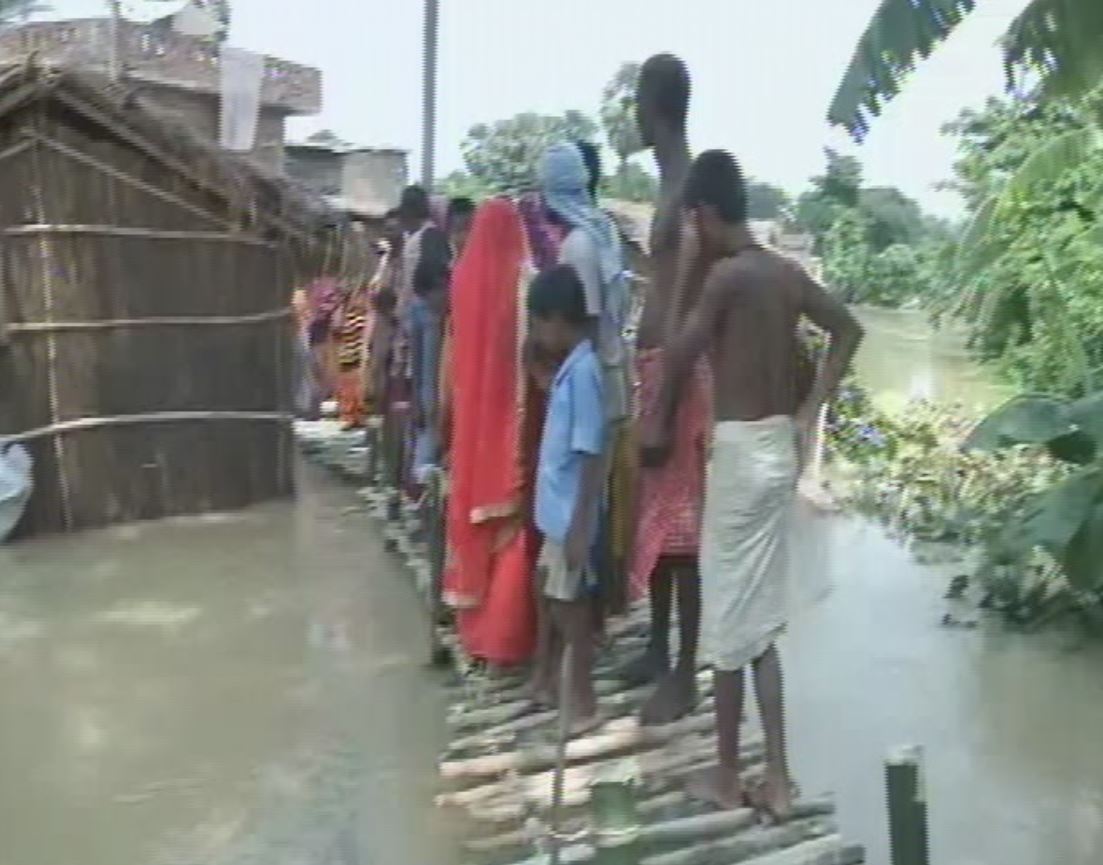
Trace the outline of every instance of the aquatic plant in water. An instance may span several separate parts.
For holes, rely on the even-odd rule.
[[[859,386],[850,383],[841,390],[830,417],[829,447],[838,467],[848,476],[847,500],[856,510],[879,520],[906,539],[965,545],[981,553],[977,577],[985,593],[985,605],[1002,613],[1010,623],[1031,627],[1069,612],[1094,621],[1103,619],[1103,414],[1103,396],[1073,404],[1049,397],[1019,397],[978,425],[948,407],[919,402],[892,416],[878,410]]]

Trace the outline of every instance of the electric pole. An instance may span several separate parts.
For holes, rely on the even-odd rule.
[[[421,183],[428,193],[432,190],[434,182],[434,160],[435,140],[439,18],[439,0],[425,0],[424,15],[424,31],[423,106],[422,163],[422,172]]]
[[[121,37],[121,12],[119,0],[108,0],[110,15],[109,77],[112,82],[117,82],[121,79],[122,69],[121,47],[120,43]]]

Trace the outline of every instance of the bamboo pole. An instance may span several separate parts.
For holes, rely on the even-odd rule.
[[[463,845],[465,850],[474,853],[494,853],[515,848],[525,847],[536,840],[533,830],[528,827],[508,829],[494,835],[466,840]],[[687,799],[686,794],[679,790],[670,790],[642,800],[637,805],[637,811],[641,819],[647,819],[664,811],[684,804]],[[563,827],[565,831],[581,832],[584,828],[584,818],[575,817]]]
[[[567,758],[567,749],[572,720],[572,679],[574,647],[568,643],[563,652],[561,663],[559,697],[559,726],[552,791],[551,814],[549,830],[551,845],[550,865],[560,865],[561,859],[560,816],[564,795],[564,780]]]
[[[463,790],[438,794],[436,801],[438,805],[466,808],[476,818],[498,822],[509,819],[515,805],[517,817],[521,815],[526,804],[545,810],[551,805],[549,790],[553,781],[553,771],[544,771],[526,776],[511,773],[501,780]],[[633,766],[636,776],[643,779],[653,778],[656,789],[667,789],[675,783],[680,771],[715,759],[715,743],[711,737],[703,736],[678,742],[674,746],[624,757]],[[589,802],[589,785],[601,776],[602,764],[590,763],[570,766],[565,771],[565,796],[578,793],[577,804]],[[763,759],[763,744],[759,741],[746,744],[741,755],[744,767],[757,766]]]
[[[714,721],[709,713],[688,717],[664,726],[650,727],[641,725],[636,718],[626,718],[622,728],[611,730],[607,728],[596,734],[572,741],[567,745],[564,756],[571,763],[583,762],[602,757],[607,757],[636,748],[657,746],[692,733],[704,732],[712,728]],[[453,779],[500,775],[510,771],[525,772],[548,767],[556,758],[549,747],[536,747],[458,760],[446,761],[440,767],[441,776],[446,779]]]
[[[885,760],[891,858],[892,865],[929,865],[929,840],[927,824],[926,798],[923,768],[923,752],[920,746],[904,746],[895,751]]]

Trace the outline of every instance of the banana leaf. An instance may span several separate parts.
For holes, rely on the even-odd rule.
[[[1049,96],[1079,97],[1085,94],[1103,78],[1103,5],[1097,0],[1032,0],[1023,12],[1013,21],[1002,40],[1009,89],[1020,90],[1032,83],[1032,79],[1039,78],[1043,93]]]
[[[863,33],[829,107],[828,120],[833,125],[843,126],[857,141],[865,137],[872,120],[897,93],[916,63],[947,38],[975,5],[974,0],[883,0]],[[1013,22],[1001,40],[1008,89],[1014,92],[1030,87],[1037,78],[1045,95],[1084,96],[1103,78],[1103,4],[1098,0],[1033,0]]]
[[[838,87],[828,113],[830,124],[844,126],[859,141],[868,130],[872,117],[880,114],[882,104],[892,99],[918,60],[927,56],[935,46],[946,38],[974,6],[974,0],[882,0],[854,51],[853,57]]]
[[[1029,394],[1013,398],[983,420],[966,439],[963,446],[966,450],[991,451],[1022,444],[1044,445],[1076,432],[1077,428],[1069,416],[1069,404],[1058,398],[1037,394]]]
[[[1103,492],[1103,473],[1097,468],[1083,470],[1036,497],[1028,508],[1023,518],[1008,526],[1003,535],[1002,547],[1024,553],[1036,548],[1042,548],[1059,561],[1064,561],[1070,544],[1086,524]]]
[[[1040,187],[1054,185],[1069,170],[1081,164],[1094,153],[1103,149],[1103,128],[1095,126],[1062,133],[1037,148],[1014,173],[999,192],[982,202],[969,222],[958,245],[956,264],[959,277],[969,279],[989,266],[1006,252],[1006,245],[996,235],[996,230],[1016,204],[1028,199],[1030,192]]]
[[[1092,591],[1103,589],[1103,502],[1096,500],[1087,517],[1066,548],[1062,562],[1065,573],[1071,584],[1078,589]]]
[[[1089,435],[1098,443],[1103,443],[1103,391],[1088,396],[1073,403],[1068,410],[1069,418],[1083,431]]]

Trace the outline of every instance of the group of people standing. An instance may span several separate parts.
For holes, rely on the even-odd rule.
[[[594,147],[565,141],[548,148],[538,167],[539,188],[518,199],[492,198],[472,210],[469,202],[452,202],[449,215],[434,221],[425,192],[408,188],[389,234],[392,291],[375,289],[375,315],[388,319],[386,344],[377,323],[369,353],[376,364],[381,411],[403,399],[412,402],[417,460],[447,465],[449,480],[444,598],[455,610],[458,632],[468,653],[493,665],[533,664],[532,698],[538,705],[555,703],[554,675],[565,652],[569,659],[573,732],[579,735],[602,721],[590,676],[595,652],[604,638],[604,617],[624,595],[649,598],[652,632],[645,652],[621,674],[630,681],[657,683],[641,714],[644,724],[668,723],[690,712],[697,702],[698,645],[714,671],[719,763],[691,781],[691,792],[722,807],[751,806],[779,820],[788,816],[793,794],[784,741],[781,668],[776,642],[790,617],[787,542],[804,446],[826,400],[838,385],[862,337],[851,313],[795,263],[756,242],[749,230],[744,179],[730,154],[715,149],[692,158],[685,133],[691,81],[682,61],[664,53],[643,64],[636,94],[640,132],[660,168],[660,193],[650,237],[650,271],[633,344],[627,342],[631,295],[618,227],[596,202],[599,168]],[[738,769],[746,667],[752,668],[765,733],[767,772],[760,788],[745,790]],[[798,331],[806,320],[828,336],[829,351],[820,365],[808,364]],[[678,617],[677,657],[671,652],[673,611]]]

